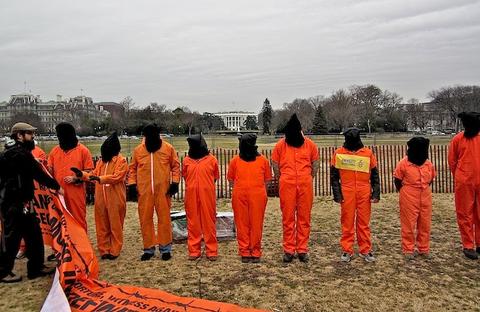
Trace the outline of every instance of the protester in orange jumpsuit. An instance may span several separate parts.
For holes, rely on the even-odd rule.
[[[144,251],[140,261],[150,260],[154,255],[155,251],[155,246],[159,245],[162,260],[169,260],[171,256],[172,233],[170,213],[171,203],[171,196],[178,192],[178,185],[180,178],[180,166],[177,154],[172,145],[165,141],[161,140],[159,128],[156,124],[149,124],[143,128],[144,141],[135,148],[133,154],[130,166],[128,182],[130,190],[134,190],[138,192],[138,210],[143,241]],[[153,215],[154,209],[158,217],[157,234],[155,234],[153,219]]]
[[[283,236],[283,248],[284,252],[283,261],[287,263],[292,261],[297,252],[300,261],[304,262],[308,262],[308,243],[310,232],[311,211],[313,202],[313,177],[318,169],[318,162],[319,156],[317,146],[309,139],[304,137],[301,128],[300,122],[295,114],[293,114],[285,127],[285,138],[281,139],[276,145],[272,153],[272,164],[276,177],[279,178],[279,187],[280,205],[282,212]]]
[[[411,260],[416,256],[415,245],[418,250],[418,255],[425,257],[429,257],[430,247],[430,237],[432,206],[432,195],[430,186],[435,176],[435,169],[432,163],[428,159],[429,140],[422,137],[414,137],[407,142],[408,147],[407,156],[398,163],[394,172],[394,179],[395,185],[400,194],[399,198],[402,245],[402,250],[406,260]]]
[[[232,159],[229,164],[227,178],[233,187],[232,198],[232,206],[234,213],[239,254],[243,263],[253,262],[258,263],[262,254],[261,244],[262,238],[264,216],[267,202],[266,184],[272,177],[269,162],[266,158],[258,153],[256,143],[257,136],[254,134],[243,134],[239,139],[239,154]]]
[[[353,246],[356,234],[359,247],[360,256],[367,262],[371,262],[375,261],[372,251],[370,227],[371,202],[377,203],[380,198],[380,188],[379,177],[376,158],[371,150],[363,145],[360,136],[360,130],[352,127],[344,131],[345,141],[343,147],[338,148],[332,157],[331,165],[331,182],[334,201],[341,204],[341,216],[342,236],[340,242],[343,252],[341,259],[344,262],[349,262],[354,255]]]
[[[461,119],[465,130],[454,136],[450,144],[448,155],[448,160],[450,169],[454,177],[455,185],[455,201],[457,220],[462,241],[464,254],[467,258],[475,260],[480,252],[480,133],[480,113],[474,112],[464,112],[457,115]]]
[[[201,257],[201,249],[202,235],[204,240],[207,259],[215,261],[218,255],[218,246],[216,234],[216,203],[215,182],[219,177],[219,172],[217,159],[212,155],[209,152],[206,142],[201,134],[197,134],[187,138],[189,146],[188,156],[184,160],[182,166],[182,174],[185,180],[185,197],[184,201],[187,220],[188,244],[189,260],[195,260]]]
[[[125,181],[128,170],[128,165],[126,159],[120,154],[121,146],[116,131],[105,140],[101,147],[101,158],[97,163],[95,169],[90,173],[83,172],[76,168],[71,168],[75,173],[85,181],[96,182],[95,187],[95,220],[96,226],[97,246],[102,259],[115,260],[119,255],[123,245],[123,228],[126,211],[126,186]]]
[[[67,208],[78,223],[87,231],[86,212],[86,191],[85,186],[82,180],[74,175],[70,168],[75,167],[83,171],[88,171],[92,170],[94,166],[90,152],[83,144],[79,143],[73,126],[65,121],[56,125],[56,133],[59,141],[59,145],[55,146],[51,151],[48,157],[48,166],[51,173],[64,190],[64,196]]]

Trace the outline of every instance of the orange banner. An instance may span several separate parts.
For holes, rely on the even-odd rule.
[[[49,212],[51,210],[50,206],[54,204],[50,191],[43,186],[39,185],[38,182],[34,181],[34,185],[35,189],[34,193],[34,197],[32,201],[32,205],[34,209],[41,228],[43,239],[44,244],[50,246],[52,245],[52,239],[51,230],[49,222],[50,219]]]

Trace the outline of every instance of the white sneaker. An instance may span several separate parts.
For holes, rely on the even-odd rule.
[[[24,250],[19,250],[16,256],[16,259],[22,259],[26,257],[26,255]]]
[[[344,252],[341,256],[341,261],[344,262],[350,262],[353,256],[351,254]]]
[[[365,261],[370,263],[371,262],[375,262],[376,260],[376,259],[372,253],[373,252],[370,252],[366,254],[360,254],[360,255]]]

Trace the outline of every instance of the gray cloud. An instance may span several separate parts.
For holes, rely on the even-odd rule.
[[[200,111],[215,111],[239,108],[258,111],[265,97],[269,97],[276,108],[296,97],[328,95],[336,89],[355,84],[374,83],[408,98],[414,97],[422,99],[433,89],[457,83],[478,84],[480,41],[480,1],[465,0],[397,1],[317,1],[313,0],[227,1],[103,1],[4,1],[0,6],[0,101],[7,100],[10,94],[23,91],[23,80],[28,81],[28,88],[45,99],[51,99],[57,94],[72,96],[79,94],[81,89],[97,101],[120,100],[129,94],[140,106],[154,101],[173,107],[181,105]]]

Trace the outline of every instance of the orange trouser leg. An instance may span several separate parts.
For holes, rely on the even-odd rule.
[[[143,244],[144,249],[149,249],[156,246],[155,238],[153,217],[154,205],[153,199],[150,193],[143,194],[139,194],[138,201],[138,211],[142,236]]]
[[[283,237],[283,249],[285,253],[294,254],[296,250],[296,237],[295,230],[297,202],[297,185],[294,183],[290,183],[283,181],[285,180],[280,179],[279,191],[280,201],[280,205],[282,213]]]
[[[371,211],[371,197],[370,184],[366,188],[357,188],[356,196],[357,198],[356,221],[356,231],[359,250],[360,254],[365,254],[370,252],[372,248],[371,239],[370,223]]]
[[[209,257],[218,255],[218,244],[216,234],[216,196],[214,188],[205,188],[200,190],[200,195],[198,199],[197,199],[199,203],[201,214],[200,213],[203,237],[206,251],[206,255]]]
[[[110,244],[110,254],[117,256],[119,255],[122,249],[123,243],[123,228],[126,211],[126,202],[122,201],[120,202],[116,202],[108,205],[108,220],[110,228],[109,238]]]
[[[95,221],[96,227],[97,247],[101,255],[110,254],[111,245],[110,242],[110,232],[111,232],[107,207],[103,203],[95,205]]]
[[[81,186],[69,186],[65,191],[65,201],[68,209],[71,213],[74,218],[81,226],[83,228],[87,231],[86,212],[86,196],[85,189]]]
[[[343,202],[341,205],[341,224],[342,234],[340,242],[343,252],[353,254],[353,245],[355,238],[355,227],[354,229],[355,221],[356,199],[355,190],[344,188],[342,188]]]
[[[189,256],[193,256],[196,257],[201,256],[201,243],[202,239],[201,222],[200,213],[199,208],[197,204],[197,193],[195,189],[187,189],[185,195],[185,208],[187,220],[187,233],[188,231],[187,243]]]
[[[475,192],[474,185],[456,183],[455,188],[455,202],[457,218],[457,222],[459,229],[461,237],[463,248],[469,249],[473,249],[475,244],[474,239],[474,222]]]
[[[250,223],[249,202],[248,190],[242,189],[234,188],[232,195],[232,208],[234,212],[234,218],[236,229],[236,234],[238,246],[239,255],[242,257],[251,257],[250,240]]]
[[[475,193],[474,214],[474,233],[475,239],[474,239],[476,247],[480,247],[480,185],[479,185],[475,187]]]
[[[431,190],[428,186],[428,188],[421,190],[421,195],[419,196],[421,205],[420,206],[420,211],[417,223],[417,237],[416,241],[418,250],[421,253],[429,253],[430,249],[430,237],[431,227],[432,205],[432,197]]]
[[[26,248],[26,247],[24,239],[22,239],[20,244],[19,251],[25,252]]]
[[[308,244],[310,233],[311,212],[313,201],[313,191],[312,180],[310,176],[309,176],[300,184],[297,190],[297,213],[296,234],[296,238],[297,244],[296,249],[297,253],[308,253]]]
[[[259,189],[252,189],[248,195],[249,216],[250,230],[249,243],[249,247],[251,251],[251,256],[256,257],[262,257],[262,252],[261,245],[263,229],[264,218],[267,201],[267,196],[265,188]]]
[[[402,252],[406,254],[409,253],[413,253],[415,248],[415,229],[420,212],[420,197],[419,199],[420,192],[416,188],[412,188],[407,186],[403,186],[400,191],[399,201],[400,209],[401,234],[402,242]]]
[[[156,241],[154,242],[155,246],[157,244],[162,247],[171,246],[167,249],[171,249],[172,239],[173,241],[172,230],[170,212],[171,204],[171,200],[170,196],[166,195],[168,189],[164,188],[159,188],[155,195],[155,209],[157,216],[157,232]]]

